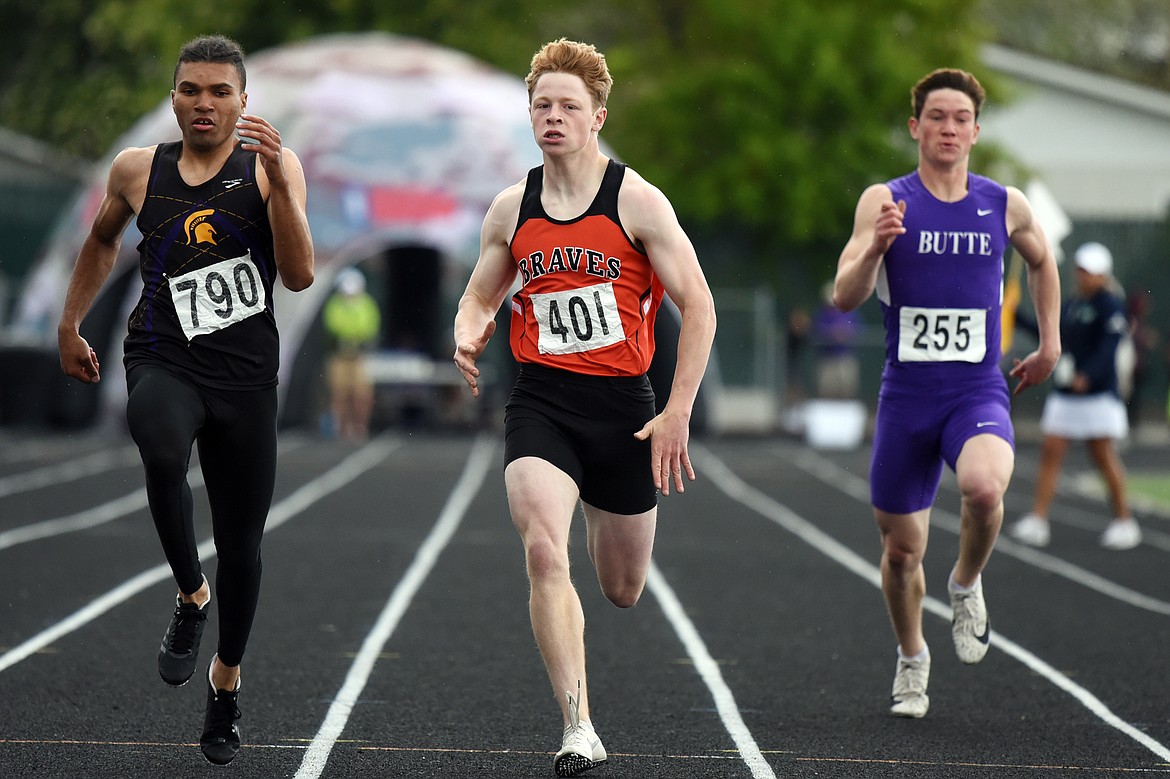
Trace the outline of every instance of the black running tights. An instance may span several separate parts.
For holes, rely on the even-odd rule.
[[[192,446],[197,441],[200,465],[211,510],[212,529],[218,560],[213,590],[219,617],[218,653],[222,664],[238,666],[243,658],[257,606],[262,568],[260,546],[273,493],[276,467],[276,389],[233,391],[200,389],[160,367],[132,366],[127,376],[129,391],[126,419],[144,465],[149,506],[162,547],[181,592],[191,595],[202,586],[202,570],[195,537],[192,495],[187,476]]]

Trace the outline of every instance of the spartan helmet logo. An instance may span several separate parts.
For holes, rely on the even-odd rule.
[[[209,220],[211,216],[215,213],[215,209],[207,209],[194,212],[186,218],[185,225],[188,246],[195,244],[206,243],[216,245],[216,230]]]

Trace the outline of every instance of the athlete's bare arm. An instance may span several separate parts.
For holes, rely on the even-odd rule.
[[[894,202],[889,187],[882,183],[865,189],[856,207],[853,231],[839,258],[832,303],[841,311],[851,311],[861,305],[874,291],[880,266],[885,254],[897,236],[904,234],[903,217],[906,205],[904,201]]]
[[[1036,219],[1029,202],[1021,191],[1013,187],[1007,187],[1007,227],[1011,244],[1026,263],[1029,291],[1036,315],[1039,337],[1037,349],[1022,359],[1016,359],[1010,375],[1020,380],[1013,392],[1016,394],[1047,379],[1061,354],[1059,327],[1060,307],[1060,287],[1059,274],[1054,257],[1042,228]]]
[[[100,380],[99,362],[96,353],[79,334],[80,325],[110,273],[117,258],[125,228],[142,206],[155,147],[125,149],[119,153],[111,165],[105,195],[78,256],[71,278],[58,328],[59,356],[62,369],[65,374],[86,383],[95,383]]]
[[[684,492],[683,472],[692,481],[696,476],[688,454],[689,422],[699,386],[707,365],[716,327],[716,317],[713,299],[693,246],[679,223],[673,208],[664,194],[628,168],[619,195],[619,217],[632,238],[643,246],[653,268],[681,315],[678,355],[670,396],[662,412],[648,423],[636,436],[651,439],[652,463],[655,486],[666,496],[670,493],[671,477],[677,492]]]
[[[238,125],[242,136],[258,139],[259,143],[243,143],[241,149],[258,154],[258,181],[262,196],[266,199],[268,216],[273,235],[274,258],[282,284],[291,291],[300,291],[311,285],[314,278],[314,248],[306,214],[307,188],[304,172],[300,160],[292,150],[282,146],[279,132],[267,121],[255,115],[243,114]]]
[[[498,194],[486,214],[481,230],[480,254],[465,291],[459,302],[454,324],[454,338],[456,346],[454,360],[474,396],[478,396],[480,369],[475,365],[495,330],[495,316],[515,281],[518,271],[510,251],[509,240],[515,230],[524,189],[523,181]]]

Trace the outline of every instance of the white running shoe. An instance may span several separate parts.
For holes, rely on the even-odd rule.
[[[986,654],[989,646],[990,626],[980,578],[970,592],[956,592],[948,587],[953,612],[952,633],[957,656],[963,663],[972,664],[980,662]]]
[[[1009,532],[1012,538],[1027,545],[1035,547],[1046,547],[1050,541],[1050,526],[1048,520],[1030,512],[1010,527]]]
[[[570,720],[570,724],[564,729],[561,749],[555,756],[553,766],[555,775],[559,777],[571,777],[576,776],[606,761],[607,757],[606,751],[590,722],[580,720],[579,712],[580,690],[580,682],[578,682],[578,696],[575,700],[571,692],[566,691]]]
[[[1100,539],[1100,545],[1107,549],[1120,551],[1131,549],[1139,545],[1143,539],[1139,524],[1131,517],[1113,519],[1106,528]]]
[[[913,718],[921,718],[927,713],[929,706],[927,691],[930,668],[930,656],[928,652],[923,659],[917,660],[905,659],[899,654],[896,667],[896,672],[892,690],[893,703],[889,711],[895,716]]]

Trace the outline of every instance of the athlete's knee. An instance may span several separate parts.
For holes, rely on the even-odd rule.
[[[262,561],[258,545],[237,541],[216,544],[219,570],[227,572],[231,577],[247,579],[260,576],[262,569]]]
[[[524,539],[525,554],[527,570],[530,580],[537,580],[561,577],[567,577],[569,572],[568,551],[566,547],[555,542],[549,535],[542,533],[529,533]]]
[[[884,552],[885,560],[890,570],[899,574],[911,573],[918,570],[922,566],[923,556],[920,552],[897,545],[886,545]]]
[[[128,428],[132,438],[138,448],[141,459],[148,475],[154,473],[161,477],[184,477],[188,469],[191,449],[191,440],[187,431],[173,418],[164,417],[160,419],[158,414],[143,407],[127,414]]]
[[[649,568],[649,558],[641,559],[609,555],[595,551],[592,555],[601,591],[608,601],[618,608],[631,608],[637,604],[644,590]]]
[[[189,467],[189,452],[181,448],[152,445],[140,443],[139,447],[140,455],[148,482],[153,484],[181,482],[186,478]]]
[[[615,606],[622,609],[631,608],[637,604],[644,589],[644,580],[625,579],[617,582],[601,582],[602,594]]]
[[[924,545],[920,543],[916,539],[887,533],[883,538],[883,553],[887,566],[895,572],[904,573],[916,571],[922,564],[925,553]]]
[[[1006,480],[997,474],[990,472],[984,472],[973,474],[966,474],[959,485],[963,501],[973,517],[989,517],[995,514],[1000,508],[1007,485]]]

